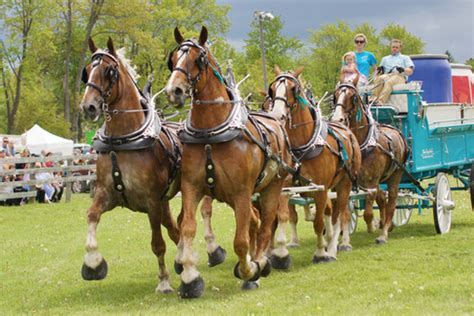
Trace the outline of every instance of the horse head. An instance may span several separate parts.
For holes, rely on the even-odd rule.
[[[189,97],[199,89],[203,87],[205,83],[202,79],[203,74],[206,74],[210,63],[210,52],[205,46],[208,36],[207,28],[203,26],[198,41],[191,39],[185,40],[176,26],[174,33],[175,39],[178,46],[175,50],[171,52],[168,61],[168,67],[171,72],[171,75],[166,86],[166,91],[169,101],[176,104],[180,107],[184,105],[186,97]]]
[[[271,112],[274,116],[276,118],[283,123],[285,123],[290,113],[296,106],[298,104],[302,102],[307,102],[303,92],[302,86],[298,78],[305,67],[299,67],[295,72],[282,72],[277,64],[274,69],[276,77],[269,87],[268,95],[273,101],[271,108]]]
[[[108,105],[112,103],[118,98],[119,92],[118,83],[121,64],[114,48],[112,39],[109,38],[106,51],[98,49],[91,38],[89,38],[89,47],[92,54],[91,59],[91,63],[84,68],[82,76],[82,80],[87,85],[80,105],[86,116],[93,120],[97,120],[102,111],[108,111]]]
[[[347,126],[348,126],[351,118],[354,117],[359,120],[359,116],[363,113],[359,109],[359,104],[360,98],[355,85],[350,82],[344,83],[338,85],[334,94],[334,111],[331,117],[331,121],[336,122],[342,123]]]

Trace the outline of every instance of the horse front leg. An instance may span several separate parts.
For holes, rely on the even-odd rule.
[[[224,262],[226,257],[226,250],[220,247],[215,240],[215,236],[211,225],[212,209],[212,198],[208,196],[204,196],[201,206],[201,214],[203,219],[204,229],[204,237],[206,241],[207,246],[208,262],[208,267],[213,267],[220,264]]]
[[[183,298],[197,298],[201,296],[204,290],[204,282],[200,275],[200,274],[196,267],[197,262],[197,258],[192,248],[193,241],[196,233],[196,220],[195,215],[198,204],[203,195],[199,193],[193,188],[191,184],[182,183],[182,196],[183,206],[180,223],[180,237],[175,262],[175,271],[180,274],[181,284],[178,290],[179,296]]]
[[[316,213],[315,218],[313,222],[313,228],[315,232],[317,240],[316,241],[316,250],[313,257],[313,263],[320,263],[334,261],[336,257],[330,257],[326,251],[326,244],[324,236],[324,217],[325,209],[327,204],[328,194],[327,190],[316,192],[313,194],[315,202],[316,208]]]
[[[383,220],[383,227],[380,236],[376,240],[376,244],[385,244],[388,240],[388,233],[391,227],[397,199],[399,186],[403,173],[401,170],[397,170],[387,181],[388,191],[388,201],[385,210]]]
[[[87,214],[88,232],[85,245],[86,253],[81,271],[81,274],[84,280],[101,280],[106,277],[108,270],[108,264],[98,250],[98,245],[96,236],[97,226],[100,220],[101,215],[106,211],[112,208],[109,204],[110,198],[102,187],[97,187],[96,190],[92,206],[88,209]]]
[[[374,222],[373,208],[373,204],[375,197],[376,193],[368,193],[365,200],[365,207],[363,217],[367,227],[367,231],[370,235],[372,233],[376,230],[376,226]]]
[[[149,209],[153,210],[149,212],[148,215],[149,220],[152,231],[152,237],[151,244],[152,250],[157,257],[159,270],[158,274],[159,282],[156,288],[155,293],[163,293],[167,294],[173,292],[172,288],[169,281],[169,273],[167,269],[166,270],[165,259],[166,245],[162,235],[161,226],[162,220],[166,207],[165,205],[161,205],[160,207],[154,207]],[[168,204],[167,201],[162,204]]]

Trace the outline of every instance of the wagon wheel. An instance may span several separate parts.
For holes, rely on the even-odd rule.
[[[436,230],[438,234],[441,234],[449,232],[451,224],[451,220],[452,210],[454,209],[455,205],[452,199],[450,187],[447,175],[443,173],[439,173],[436,178],[435,183],[433,190],[434,196],[433,209],[434,221]]]
[[[472,209],[474,212],[474,160],[471,166],[470,175],[470,187],[471,205]]]
[[[349,230],[349,234],[353,234],[356,231],[358,218],[358,209],[356,209],[353,201],[351,199],[349,202],[349,210],[351,217],[350,216]]]
[[[396,207],[392,221],[393,226],[398,227],[407,224],[409,221],[414,207],[418,201],[409,196],[398,196],[396,202]],[[400,193],[406,193],[411,192],[408,190],[401,190]]]
[[[85,191],[85,185],[84,181],[74,181],[73,183],[72,181],[71,188],[73,193],[81,193]],[[79,173],[74,173],[71,175],[76,176],[81,176],[81,174]]]

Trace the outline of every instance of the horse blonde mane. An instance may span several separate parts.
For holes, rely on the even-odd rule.
[[[117,56],[119,60],[134,81],[136,81],[139,77],[135,68],[131,65],[131,61],[125,57],[125,48],[123,47],[116,51]]]

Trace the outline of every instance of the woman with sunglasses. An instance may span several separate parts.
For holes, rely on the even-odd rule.
[[[371,67],[373,69],[374,77],[377,73],[377,61],[373,53],[364,50],[367,43],[367,38],[364,34],[360,33],[354,36],[355,49],[356,61],[358,71],[362,74],[361,78],[366,77],[364,78],[369,79],[370,69]],[[367,85],[367,80],[359,80],[360,85]]]

